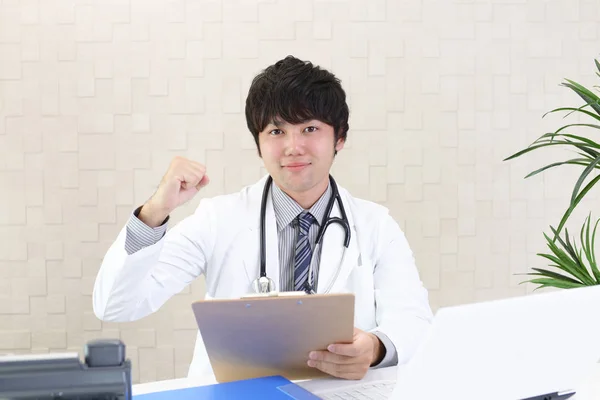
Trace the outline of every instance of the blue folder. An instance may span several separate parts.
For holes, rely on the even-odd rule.
[[[256,378],[189,388],[178,389],[166,391],[137,395],[133,396],[133,400],[196,400],[245,399],[278,400],[316,400],[321,399],[298,385],[281,376],[272,376],[270,377]]]

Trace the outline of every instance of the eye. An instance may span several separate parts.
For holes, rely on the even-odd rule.
[[[278,135],[282,133],[284,133],[279,129],[274,129],[269,132],[270,135]]]
[[[314,126],[310,126],[306,128],[305,127],[305,131],[310,133],[314,132],[318,130],[318,128]]]

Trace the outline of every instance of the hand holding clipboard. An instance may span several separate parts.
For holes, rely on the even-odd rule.
[[[275,375],[280,375],[291,380],[309,379],[326,376],[325,373],[308,365],[309,354],[316,350],[327,350],[328,346],[334,343],[352,343],[354,336],[354,295],[349,293],[332,294],[262,296],[237,299],[220,299],[196,301],[191,305],[214,373],[218,382],[223,382]]]

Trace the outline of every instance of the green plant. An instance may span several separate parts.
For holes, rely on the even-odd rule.
[[[545,287],[572,288],[600,284],[600,273],[596,259],[594,248],[595,237],[598,223],[600,219],[597,220],[590,237],[590,215],[586,220],[580,232],[581,249],[577,247],[576,243],[572,242],[567,229],[565,229],[565,235],[564,239],[556,235],[556,231],[552,226],[551,229],[556,236],[556,240],[551,239],[547,234],[544,234],[550,253],[538,253],[537,255],[543,257],[551,262],[550,266],[560,270],[560,272],[554,272],[546,269],[532,268],[535,271],[524,275],[538,276],[540,277],[525,281],[540,285],[537,289]]]
[[[555,263],[550,265],[570,275],[566,276],[560,273],[542,269],[533,268],[536,272],[529,275],[537,275],[542,277],[528,281],[538,284],[542,287],[550,286],[565,288],[600,284],[600,277],[593,252],[595,233],[589,239],[589,216],[587,220],[586,241],[584,243],[583,226],[581,232],[582,248],[590,265],[591,274],[587,273],[581,254],[577,249],[575,244],[571,243],[565,225],[575,208],[592,188],[600,179],[600,175],[591,178],[591,173],[596,169],[600,169],[600,144],[588,137],[567,133],[568,129],[575,127],[587,128],[600,130],[600,98],[591,90],[567,78],[561,85],[574,91],[586,103],[579,107],[563,107],[554,109],[542,115],[558,112],[568,112],[563,118],[575,113],[593,119],[592,123],[572,123],[564,125],[555,131],[543,134],[526,148],[508,157],[504,161],[511,160],[533,151],[552,146],[565,146],[569,149],[574,150],[578,157],[551,163],[528,174],[525,178],[529,178],[549,169],[564,165],[575,165],[584,167],[573,188],[568,208],[564,213],[557,228],[550,227],[554,235],[552,240],[548,235],[544,235],[553,254],[537,254]],[[596,75],[600,76],[600,62],[594,60],[597,70]],[[559,236],[565,228],[565,239]],[[556,246],[556,240],[563,248]],[[599,86],[593,86],[597,90]]]

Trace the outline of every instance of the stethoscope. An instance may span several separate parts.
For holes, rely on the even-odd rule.
[[[319,228],[316,239],[315,247],[312,254],[320,254],[318,251],[322,245],[324,235],[327,228],[332,224],[337,223],[341,225],[345,232],[343,253],[335,275],[325,293],[329,291],[335,281],[344,262],[346,251],[349,245],[351,236],[349,223],[345,211],[341,197],[336,182],[330,174],[329,179],[332,191],[331,196],[327,204],[324,218]],[[268,176],[263,191],[260,214],[260,276],[252,282],[252,286],[255,292],[261,294],[266,294],[275,292],[275,285],[273,280],[266,275],[266,261],[265,250],[266,246],[265,233],[266,206],[268,195],[272,182],[272,177]],[[316,293],[311,284],[312,279],[313,263],[315,257],[311,256],[308,278],[304,286],[305,293],[312,294]],[[336,200],[340,208],[341,218],[337,217],[330,217],[331,211]]]

